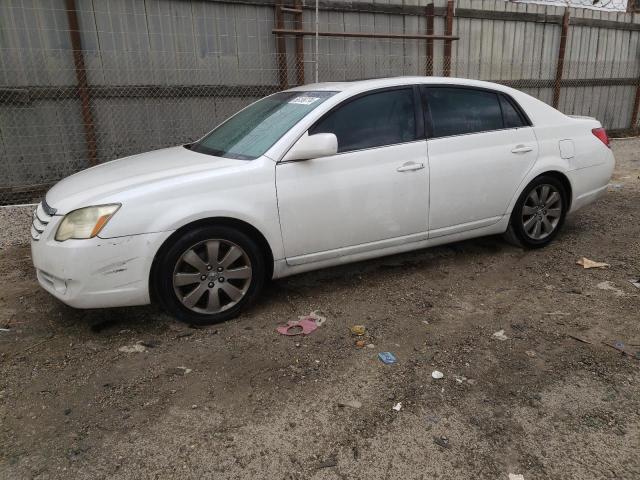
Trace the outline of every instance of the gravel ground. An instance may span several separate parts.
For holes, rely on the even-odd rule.
[[[64,306],[37,287],[25,239],[29,215],[1,209],[0,316],[0,342],[0,479],[94,478],[141,479],[151,478],[398,479],[508,479],[510,472],[531,479],[640,479],[640,361],[604,344],[620,339],[632,355],[640,349],[639,290],[627,281],[640,275],[640,139],[614,142],[618,165],[609,195],[571,217],[557,240],[544,250],[526,251],[508,245],[498,238],[484,238],[298,276],[271,283],[261,301],[239,319],[199,330],[178,323],[151,307],[81,311]],[[277,325],[319,308],[327,316],[326,324],[307,337],[281,337],[274,330]],[[366,325],[365,341],[374,347],[357,348],[349,328],[356,324]],[[611,264],[609,268],[584,270],[575,263],[582,256]],[[393,351],[399,362],[386,366],[376,358],[380,351]],[[143,342],[142,352],[126,353],[118,348]],[[443,379],[431,378],[435,369],[445,374]]]
[[[32,214],[37,205],[24,205],[22,206],[16,206],[0,207],[0,251],[10,246],[23,245],[28,243]]]

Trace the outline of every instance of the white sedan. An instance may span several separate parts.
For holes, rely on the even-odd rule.
[[[33,260],[41,286],[68,305],[81,308],[139,305],[157,302],[179,319],[199,325],[232,318],[257,297],[265,281],[315,269],[487,235],[502,234],[523,247],[538,248],[554,240],[567,215],[603,195],[615,165],[606,132],[594,118],[567,116],[525,93],[493,83],[462,79],[427,77],[404,77],[340,83],[325,83],[302,86],[268,96],[243,109],[196,142],[108,162],[73,175],[55,185],[35,211],[31,231]]]

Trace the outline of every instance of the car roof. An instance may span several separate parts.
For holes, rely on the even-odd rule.
[[[299,86],[288,91],[335,91],[340,93],[336,97],[337,102],[354,95],[381,88],[415,84],[465,86],[479,88],[483,88],[506,93],[516,100],[527,114],[534,125],[545,124],[564,124],[568,118],[562,113],[538,99],[523,92],[507,86],[487,81],[450,77],[420,76],[407,76],[403,77],[381,78],[352,81],[315,83]]]
[[[336,91],[348,93],[357,93],[379,88],[417,84],[441,84],[487,88],[507,92],[514,90],[503,85],[485,81],[460,78],[450,77],[420,76],[404,76],[402,77],[379,78],[353,81],[329,82],[315,83],[303,85],[290,89],[290,91]]]

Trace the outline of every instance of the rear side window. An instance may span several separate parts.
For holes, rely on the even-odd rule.
[[[438,88],[426,88],[426,99],[431,118],[431,137],[434,138],[495,130],[504,128],[501,108],[497,94],[487,91],[471,89],[438,87]]]
[[[331,112],[310,129],[310,134],[321,133],[332,133],[336,135],[338,142],[338,152],[344,152],[396,144],[416,140],[416,125],[413,88],[402,88],[374,93],[350,101]]]
[[[510,101],[502,95],[499,95],[500,103],[504,120],[504,128],[515,128],[525,126],[526,124],[522,116],[516,109]]]

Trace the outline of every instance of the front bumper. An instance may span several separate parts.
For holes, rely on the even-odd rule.
[[[37,274],[38,281],[43,288],[66,304],[76,308],[98,308],[150,304],[149,285],[149,273],[154,256],[162,244],[172,232],[161,232],[106,239],[97,237],[84,240],[68,240],[60,243],[54,239],[55,232],[62,217],[53,216],[37,240],[32,237],[31,246],[32,258]]]

